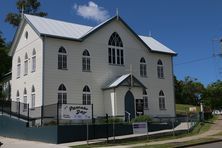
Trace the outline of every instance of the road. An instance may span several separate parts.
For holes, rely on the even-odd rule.
[[[189,148],[218,148],[222,147],[222,142],[217,142],[215,143],[205,144],[203,145],[193,146]]]

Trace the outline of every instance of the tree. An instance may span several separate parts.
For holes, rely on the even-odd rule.
[[[7,53],[8,53],[9,49],[7,46],[6,42],[5,44],[5,39],[4,39],[2,34],[0,30],[0,78],[6,73],[10,71],[11,65],[11,57],[9,57]]]
[[[27,14],[30,14],[40,16],[42,17],[47,16],[47,13],[40,11],[39,12],[39,7],[41,6],[40,2],[37,0],[19,0],[16,2],[16,6],[18,10],[18,13],[8,13],[6,16],[5,21],[14,26],[15,27],[19,26],[20,21],[21,19],[21,15],[22,11]]]
[[[219,80],[207,86],[205,93],[203,95],[203,99],[204,105],[210,107],[212,109],[217,109],[222,107],[222,81]]]
[[[197,104],[199,101],[199,95],[204,93],[205,89],[203,84],[197,81],[197,79],[194,79],[188,76],[183,80],[178,81],[175,76],[174,78],[175,82],[175,91],[176,103],[184,104],[197,105]]]

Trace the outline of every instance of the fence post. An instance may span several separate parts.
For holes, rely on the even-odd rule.
[[[57,125],[59,125],[59,102],[57,102]]]
[[[10,116],[11,118],[11,113],[12,105],[12,101],[9,100],[10,106]]]
[[[106,130],[107,140],[107,144],[109,140],[109,134],[108,130],[109,132],[108,119],[108,114],[106,114]]]
[[[175,136],[174,125],[174,120],[172,120],[172,124],[173,136]]]
[[[41,126],[43,126],[43,115],[44,109],[42,104],[41,109]]]
[[[1,106],[2,116],[3,114],[3,101],[1,101],[2,103],[1,102]]]
[[[27,127],[29,127],[29,104],[27,104],[28,108],[28,110],[27,117],[28,115],[27,123]]]
[[[20,101],[19,103],[19,110],[18,115],[18,119],[20,119]]]

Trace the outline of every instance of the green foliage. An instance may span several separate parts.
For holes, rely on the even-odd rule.
[[[39,13],[39,8],[41,5],[39,1],[37,0],[17,0],[16,4],[17,10],[18,8],[18,13],[12,13],[12,12],[7,14],[5,20],[7,22],[15,27],[17,27],[19,24],[21,20],[21,15],[22,11],[26,14],[30,14],[40,16],[42,17],[47,16],[47,13],[40,11]]]
[[[152,121],[151,117],[147,115],[143,115],[139,116],[133,119],[132,122],[143,122]]]
[[[198,95],[200,95],[204,93],[205,89],[203,84],[197,81],[197,79],[192,79],[192,78],[188,76],[183,80],[177,80],[175,76],[174,77],[175,85],[174,83],[175,91],[176,103],[183,104],[197,105],[198,103]]]
[[[222,81],[219,80],[207,86],[207,88],[203,95],[203,97],[204,99],[203,98],[204,105],[210,107],[211,109],[215,109],[220,108],[222,107]]]
[[[0,33],[0,78],[6,73],[10,71],[11,65],[11,57],[8,56],[7,52],[9,49],[6,44],[1,32]]]

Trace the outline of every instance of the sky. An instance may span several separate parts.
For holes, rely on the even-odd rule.
[[[114,16],[116,14],[116,10],[118,7],[118,12],[121,17],[137,34],[148,36],[151,32],[151,36],[179,54],[174,59],[174,73],[179,80],[181,80],[188,76],[195,78],[206,86],[215,81],[222,78],[222,59],[219,55],[221,52],[220,43],[219,41],[222,37],[222,0],[102,0],[39,0],[41,2],[41,6],[40,10],[44,11],[48,13],[48,18],[51,18],[91,26],[95,26],[110,17]],[[0,0],[0,29],[7,42],[12,41],[15,34],[16,29],[4,21],[5,17],[8,12],[17,12],[16,6],[15,4],[16,0]]]

